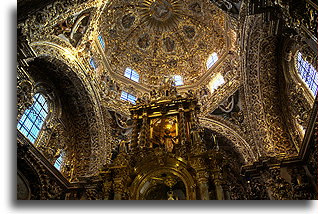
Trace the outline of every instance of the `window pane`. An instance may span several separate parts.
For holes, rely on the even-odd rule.
[[[28,133],[28,132],[22,125],[21,129],[18,130],[20,130],[22,134],[26,136]]]
[[[19,122],[21,125],[25,120],[27,118],[25,114],[23,114]]]
[[[206,67],[207,65],[207,69],[211,68],[215,63],[218,59],[217,52],[216,54],[215,52],[211,54],[207,60]]]
[[[43,108],[46,112],[47,114],[48,110],[48,106],[46,101],[43,106]]]
[[[45,98],[42,94],[38,93],[34,96],[34,102],[32,106],[29,109],[25,110],[25,111],[18,123],[17,127],[21,132],[24,135],[33,143],[37,137],[43,125],[44,121],[47,116],[47,111],[43,109],[43,106],[48,104],[47,103]]]
[[[28,138],[33,144],[35,142],[35,138],[32,136],[28,136]]]
[[[93,57],[90,59],[90,64],[92,68],[96,69],[97,67],[97,65]]]
[[[37,100],[38,98],[38,97],[42,94],[38,93],[34,95],[34,99]]]
[[[105,44],[103,39],[101,35],[99,35],[98,38],[99,42],[103,49],[105,49]]]
[[[38,135],[39,131],[39,129],[35,126],[33,126],[30,132],[31,135],[35,137]]]
[[[137,98],[135,96],[124,91],[122,91],[121,95],[121,99],[124,100],[128,101],[134,104],[135,104],[135,102]]]
[[[317,84],[313,83],[315,84],[312,84],[312,88],[313,92],[315,92],[316,94],[317,90]]]
[[[315,95],[317,92],[317,81],[318,83],[317,76],[317,72],[315,68],[308,62],[306,61],[302,58],[302,54],[299,52],[298,51],[297,60],[298,72],[302,79]]]
[[[183,82],[183,78],[179,75],[174,75],[176,76],[173,76],[174,81],[176,86],[180,86],[184,84]]]
[[[130,68],[126,68],[124,74],[124,76],[136,82],[139,82],[139,74],[137,72]]]
[[[315,72],[314,81],[317,85],[318,83],[318,74],[316,73]]]
[[[59,170],[61,170],[62,160],[63,162],[62,155],[60,155],[58,159],[55,161],[54,166],[55,167]]]
[[[38,102],[41,103],[41,104],[46,102],[44,97],[42,96],[44,95],[38,95]]]
[[[28,118],[28,120],[27,118],[24,124],[24,127],[28,130],[30,130],[32,126],[33,122]]]

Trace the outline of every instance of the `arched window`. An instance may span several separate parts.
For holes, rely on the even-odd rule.
[[[183,81],[183,80],[182,76],[178,75],[174,75],[173,78],[176,86],[180,86],[184,84]]]
[[[219,74],[215,75],[213,79],[209,82],[208,86],[210,90],[211,93],[213,93],[217,88],[225,83],[225,81],[221,73],[217,73]]]
[[[61,166],[63,161],[63,154],[61,153],[59,157],[57,159],[54,164],[54,167],[58,169],[59,170],[61,170]]]
[[[136,104],[136,102],[137,98],[133,95],[124,91],[122,91],[120,99],[128,101],[134,104]]]
[[[100,34],[98,37],[99,42],[103,49],[105,49],[105,43],[102,36]]]
[[[97,67],[97,65],[93,57],[91,57],[90,60],[90,64],[92,68],[96,69]]]
[[[217,52],[216,54],[215,52],[211,54],[207,60],[206,64],[207,68],[208,69],[209,69],[215,64],[218,59]]]
[[[139,82],[139,74],[134,70],[128,67],[125,69],[125,71],[124,76],[136,82]]]
[[[34,143],[40,131],[47,116],[48,112],[48,105],[47,101],[44,96],[40,93],[36,93],[34,97],[34,102],[31,107],[30,107],[26,110],[25,111],[18,123],[17,127],[21,132],[23,134],[33,143]]]
[[[303,59],[302,54],[301,52],[298,52],[297,59],[297,69],[299,74],[308,87],[313,93],[315,95],[317,94],[318,76],[316,69],[308,62],[307,61]]]

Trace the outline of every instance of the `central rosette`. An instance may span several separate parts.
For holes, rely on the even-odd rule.
[[[171,16],[172,12],[172,7],[170,3],[165,0],[158,0],[154,2],[153,2],[150,8],[150,12],[153,18],[154,18],[159,21],[164,21],[168,20]]]
[[[157,32],[168,31],[172,31],[178,28],[178,23],[180,22],[182,14],[183,14],[182,9],[183,11],[182,6],[180,2],[180,0],[144,0],[140,5],[138,8],[141,16],[142,23],[146,23]]]

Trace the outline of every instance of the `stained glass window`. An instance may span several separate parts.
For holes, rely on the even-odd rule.
[[[136,100],[137,98],[133,95],[124,91],[122,91],[120,99],[121,98],[122,100],[126,100],[134,104],[136,104]]]
[[[55,162],[54,165],[54,167],[58,169],[59,170],[61,170],[61,167],[63,159],[62,154],[61,154]]]
[[[178,75],[174,75],[173,78],[176,86],[180,86],[184,84],[183,81],[183,80],[182,76]]]
[[[311,90],[315,96],[317,94],[318,76],[316,69],[308,62],[307,61],[303,59],[302,54],[301,52],[298,52],[297,59],[297,64],[298,72],[302,79]]]
[[[40,93],[36,93],[34,97],[34,102],[32,106],[26,110],[25,111],[18,123],[17,127],[20,132],[26,136],[32,143],[34,143],[40,131],[47,116],[48,112],[48,106],[47,101],[44,96]]]
[[[91,57],[90,62],[91,67],[95,69],[97,68],[97,65],[93,57]]]
[[[137,72],[130,68],[126,68],[125,71],[124,76],[136,82],[139,82],[139,74]]]
[[[100,34],[98,37],[99,42],[103,49],[105,49],[105,43],[102,36]]]
[[[216,54],[215,52],[211,54],[208,59],[206,63],[207,69],[209,69],[215,64],[218,59],[217,52]]]

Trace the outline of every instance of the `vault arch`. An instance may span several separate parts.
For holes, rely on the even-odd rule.
[[[208,128],[212,130],[217,132],[230,140],[241,154],[246,164],[255,162],[257,156],[253,153],[253,151],[250,146],[243,137],[234,130],[228,126],[223,123],[219,122],[219,121],[208,118],[200,118],[199,120],[201,125],[206,128]]]

